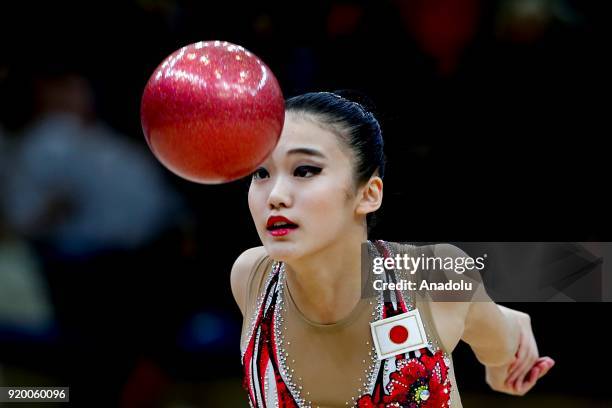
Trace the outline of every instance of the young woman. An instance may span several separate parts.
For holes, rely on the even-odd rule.
[[[426,248],[381,241],[367,241],[374,212],[381,206],[385,164],[380,126],[370,110],[340,93],[318,92],[287,99],[285,124],[278,145],[262,165],[253,173],[248,198],[249,208],[263,246],[249,249],[237,258],[231,272],[232,291],[244,317],[241,346],[245,390],[253,407],[461,407],[451,354],[460,339],[468,343],[486,369],[486,382],[495,390],[515,395],[524,395],[555,364],[551,358],[539,356],[528,315],[490,302],[442,302],[420,301],[406,292],[399,292],[391,303],[382,298],[363,298],[361,283],[361,246],[365,241],[371,250],[383,256],[413,254]],[[370,323],[414,310],[419,310],[428,342],[423,348],[380,360],[373,342]],[[435,256],[461,256],[463,252],[452,245],[435,245],[425,249]]]

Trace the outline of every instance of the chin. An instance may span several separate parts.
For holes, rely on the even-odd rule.
[[[299,248],[297,246],[295,242],[278,240],[273,242],[268,241],[263,245],[266,249],[267,254],[273,259],[279,261],[285,262],[289,262],[296,259],[300,257],[303,251]]]

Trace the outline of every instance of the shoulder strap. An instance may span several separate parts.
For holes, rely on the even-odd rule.
[[[392,291],[388,290],[383,291],[384,308],[383,309],[383,318],[394,316],[406,312],[415,308],[414,299],[400,290],[397,289]],[[378,251],[379,255],[386,258],[393,258],[396,254],[387,241],[377,240],[373,242]],[[397,283],[397,270],[385,271],[385,281],[391,283]]]

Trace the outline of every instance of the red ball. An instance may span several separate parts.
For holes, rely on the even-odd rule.
[[[256,56],[241,46],[222,41],[210,41],[187,45],[167,57],[153,73],[144,90],[141,106],[141,122],[148,145],[159,161],[175,174],[192,181],[208,184],[216,184],[232,181],[250,174],[272,151],[278,142],[284,122],[284,99],[278,82],[269,68]]]

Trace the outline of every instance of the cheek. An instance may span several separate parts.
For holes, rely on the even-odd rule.
[[[248,204],[251,215],[254,220],[261,216],[262,208],[262,198],[259,196],[262,195],[253,189],[249,189],[248,196]]]
[[[335,225],[342,221],[347,215],[349,210],[347,203],[346,193],[344,188],[339,188],[337,183],[328,183],[304,190],[302,195],[301,200],[308,213],[312,214],[319,224]]]

